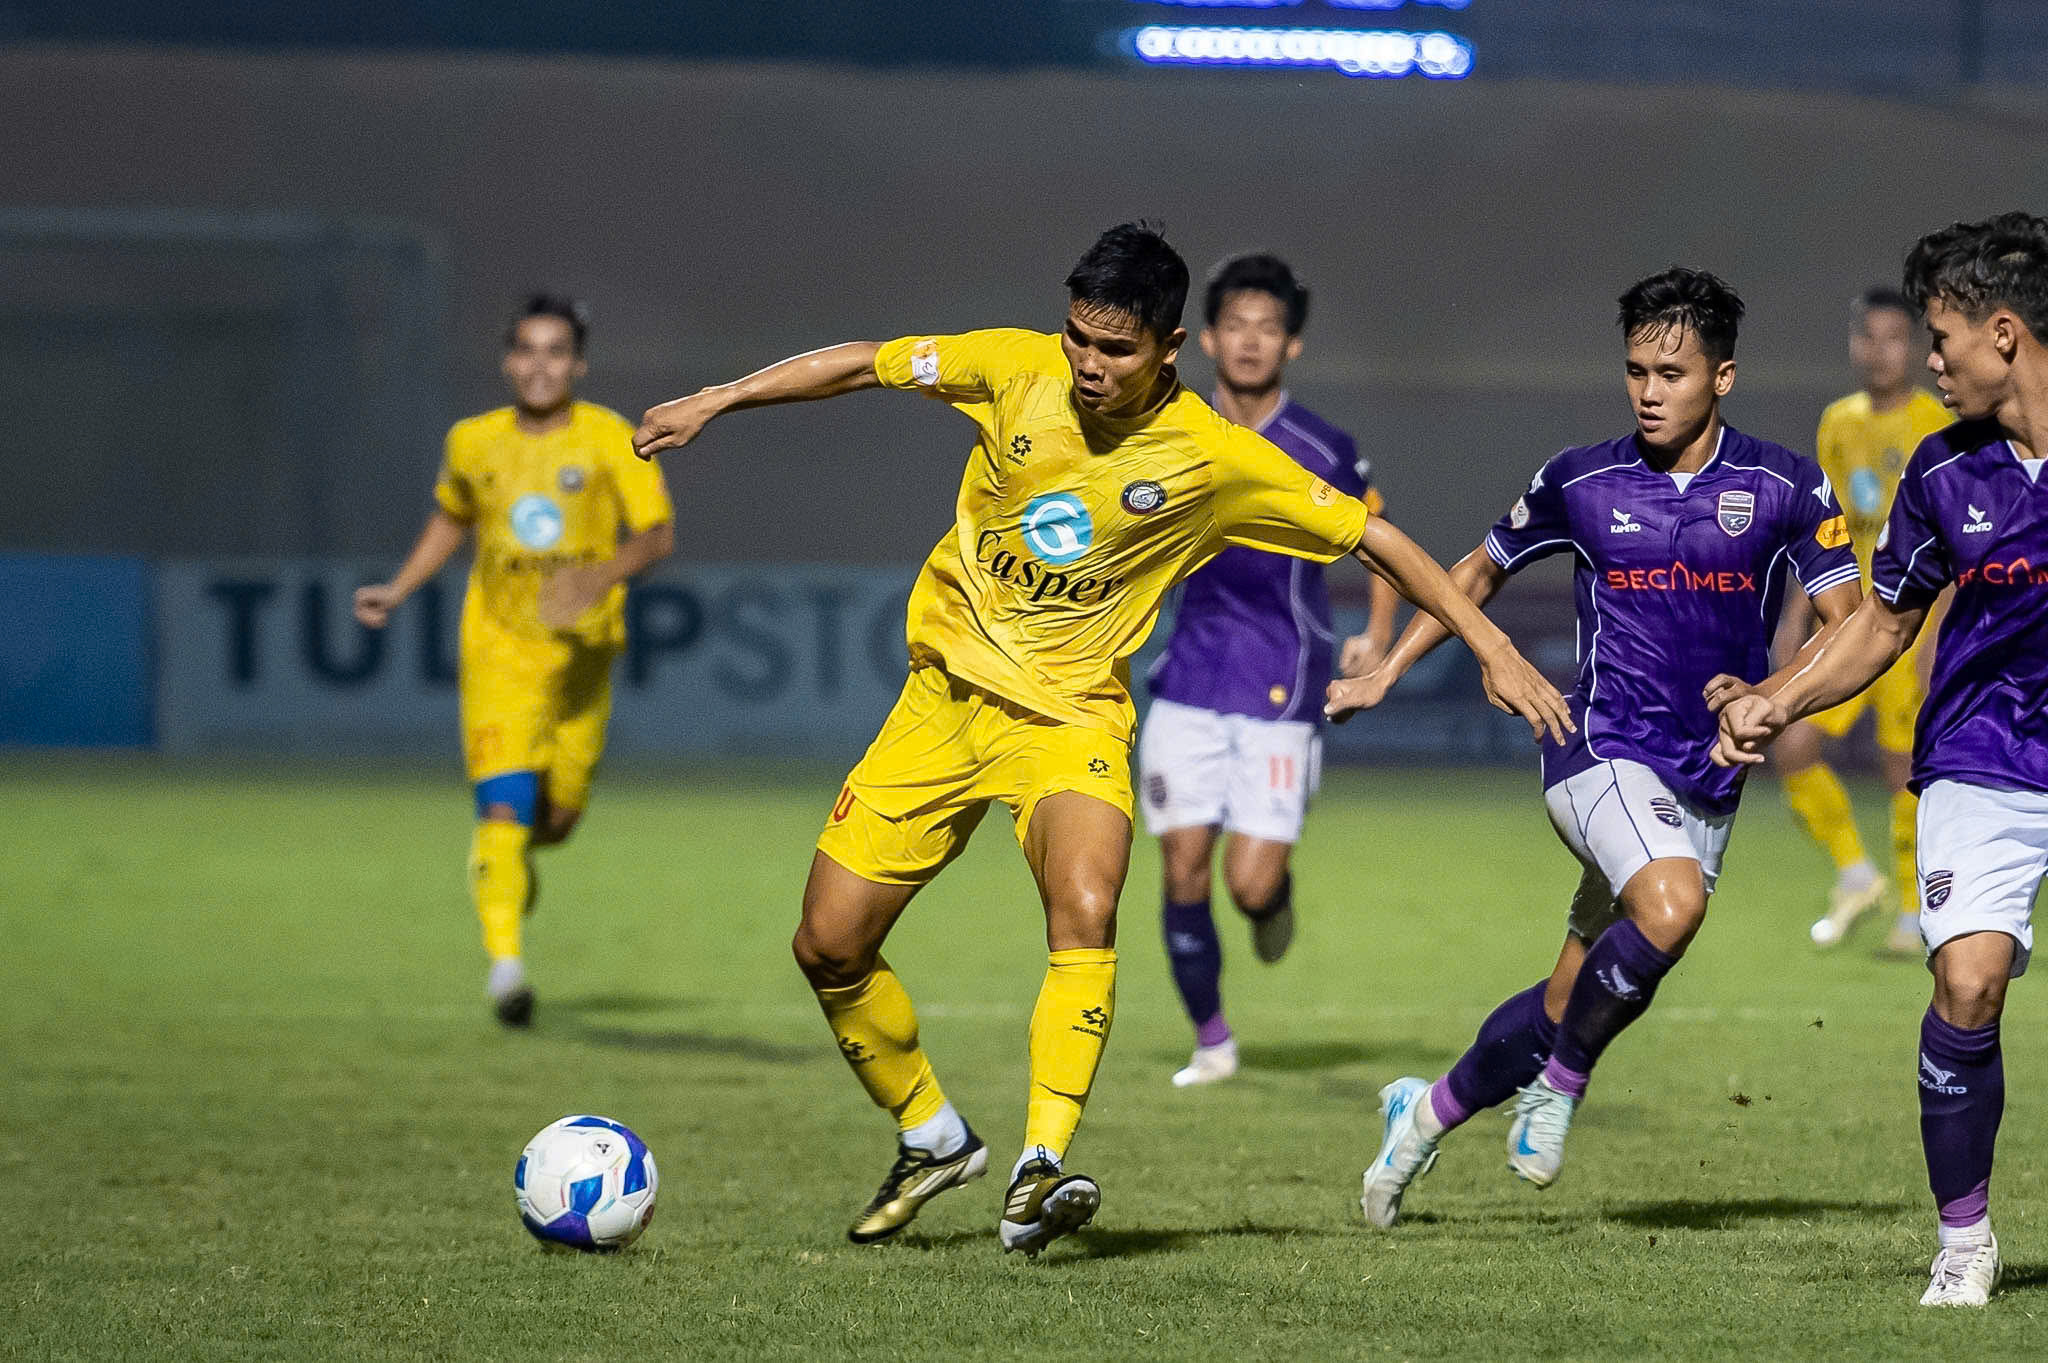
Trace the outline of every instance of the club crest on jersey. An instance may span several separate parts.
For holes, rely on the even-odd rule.
[[[1092,545],[1093,533],[1092,520],[1086,508],[1077,496],[1069,493],[1051,493],[1038,496],[1027,505],[1019,527],[1027,548],[1038,560],[1054,566],[1063,566],[1079,560]]]
[[[1163,506],[1166,500],[1166,491],[1160,483],[1150,480],[1139,480],[1125,486],[1121,495],[1121,504],[1126,511],[1134,515],[1147,515]]]
[[[586,482],[586,474],[582,468],[574,466],[565,466],[558,472],[558,485],[561,491],[572,494],[582,490]]]
[[[940,360],[938,342],[934,337],[918,340],[912,347],[910,358],[911,371],[914,382],[923,387],[937,387],[940,375]]]
[[[552,547],[562,538],[566,522],[560,509],[551,498],[541,494],[528,494],[517,499],[510,509],[509,518],[514,535],[524,547],[535,550],[544,550]]]
[[[1659,796],[1650,798],[1648,803],[1653,814],[1660,822],[1670,827],[1677,828],[1683,826],[1683,818],[1676,801],[1668,797]]]
[[[1923,879],[1923,903],[1929,912],[1941,909],[1951,894],[1953,874],[1950,870],[1937,870],[1926,873]]]
[[[1754,521],[1755,501],[1754,494],[1745,490],[1728,490],[1719,494],[1717,506],[1717,523],[1729,537],[1741,536]]]

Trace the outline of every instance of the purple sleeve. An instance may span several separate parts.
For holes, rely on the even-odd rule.
[[[1926,482],[1915,460],[1909,465],[1898,486],[1892,509],[1878,540],[1872,566],[1873,589],[1886,603],[1905,609],[1926,608],[1953,579],[1955,570],[1928,499]]]
[[[1551,460],[1535,475],[1526,491],[1496,523],[1486,538],[1485,549],[1497,565],[1513,573],[1530,563],[1573,546],[1565,499],[1557,479],[1556,460]]]
[[[1801,585],[1810,598],[1837,587],[1860,582],[1860,569],[1851,546],[1846,520],[1825,473],[1814,462],[1803,459],[1786,529],[1790,554]]]
[[[1355,442],[1346,434],[1336,449],[1338,457],[1336,470],[1328,480],[1337,490],[1363,501],[1371,485],[1370,461],[1358,453]]]

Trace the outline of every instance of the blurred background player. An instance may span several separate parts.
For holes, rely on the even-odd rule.
[[[1645,1012],[1703,924],[1739,803],[1742,781],[1713,760],[1719,730],[1708,693],[1762,681],[1770,669],[1770,631],[1789,579],[1804,586],[1824,624],[1802,655],[1811,656],[1857,605],[1861,583],[1841,513],[1816,463],[1726,425],[1719,406],[1732,388],[1742,300],[1717,276],[1677,267],[1633,284],[1620,298],[1626,385],[1637,426],[1629,436],[1556,454],[1452,576],[1483,606],[1521,568],[1553,553],[1572,552],[1581,646],[1573,707],[1581,722],[1570,745],[1543,748],[1544,799],[1554,830],[1583,867],[1552,975],[1498,1005],[1458,1063],[1434,1082],[1404,1077],[1381,1090],[1385,1138],[1363,1181],[1362,1207],[1372,1225],[1392,1226],[1408,1185],[1432,1165],[1444,1134],[1520,1091],[1508,1137],[1509,1169],[1540,1189],[1557,1179],[1569,1125],[1603,1051]],[[1418,618],[1373,673],[1331,684],[1332,714],[1371,704],[1445,636]]]
[[[2014,212],[1929,233],[1907,254],[1904,293],[1926,312],[1937,384],[1958,421],[1922,442],[1905,470],[1871,569],[1873,591],[1815,661],[1798,670],[1787,666],[1753,694],[1729,697],[1715,761],[1747,765],[1794,720],[1840,703],[1885,675],[1914,644],[1938,598],[1949,592],[1951,604],[1935,649],[1925,716],[1916,740],[1911,781],[1920,796],[1920,925],[1933,977],[1932,999],[1921,1021],[1916,1071],[1923,1152],[1938,1216],[1938,1246],[1921,1306],[1984,1307],[2002,1277],[2001,1255],[1990,1217],[1989,1184],[2006,1095],[2000,1027],[2010,981],[2026,971],[2033,942],[2032,908],[2048,866],[2048,573],[2048,379],[2048,218]]]
[[[537,892],[529,851],[565,841],[585,809],[611,708],[610,669],[623,645],[625,582],[672,552],[673,508],[659,469],[633,456],[630,425],[614,411],[576,399],[576,386],[587,374],[585,313],[573,299],[537,294],[507,328],[502,367],[514,404],[463,420],[450,430],[434,495],[438,504],[403,565],[391,581],[358,589],[354,613],[365,626],[382,629],[395,607],[436,575],[474,529],[477,543],[461,624],[460,679],[463,745],[477,810],[469,879],[490,965],[487,987],[497,1018],[508,1026],[527,1026],[535,1004],[522,959],[521,920]]]
[[[998,1236],[1003,1249],[1032,1255],[1091,1220],[1102,1196],[1096,1180],[1063,1168],[1114,1020],[1115,916],[1131,845],[1129,658],[1149,632],[1164,593],[1230,543],[1327,560],[1354,553],[1475,645],[1493,701],[1563,735],[1563,701],[1413,541],[1243,427],[1225,421],[1179,382],[1175,365],[1189,276],[1184,261],[1154,228],[1132,222],[1105,231],[1066,276],[1069,304],[1059,335],[1012,328],[828,346],[649,410],[634,438],[642,455],[687,445],[712,419],[735,409],[832,397],[880,386],[926,394],[951,404],[979,427],[949,528],[924,564],[907,605],[910,676],[880,732],[848,777],[818,842],[792,948],[846,1060],[874,1103],[896,1120],[898,1156],[848,1238],[866,1244],[899,1233],[932,1197],[984,1174],[988,1151],[943,1093],[923,1052],[909,995],[879,950],[909,901],[960,853],[993,802],[1005,803],[1042,900],[1049,960],[1027,1033],[1030,1077],[1023,1151],[1013,1165]]]
[[[1921,954],[1915,887],[1915,830],[1917,798],[1907,787],[1916,717],[1922,700],[1921,651],[1916,645],[1872,686],[1841,705],[1792,725],[1772,750],[1788,801],[1805,828],[1833,859],[1837,871],[1828,911],[1810,928],[1813,941],[1824,948],[1839,943],[1862,914],[1896,894],[1898,909],[1886,949],[1918,959]],[[1855,300],[1848,349],[1861,389],[1830,404],[1821,416],[1815,454],[1845,512],[1854,552],[1866,578],[1906,460],[1922,439],[1948,425],[1952,418],[1937,398],[1913,382],[1917,309],[1895,289],[1873,288]],[[1846,788],[1823,757],[1822,738],[1842,740],[1866,711],[1873,713],[1881,774],[1891,794],[1892,878],[1881,873],[1866,853]],[[1782,656],[1792,656],[1810,633],[1813,610],[1804,594],[1795,592],[1785,615]]]
[[[1294,927],[1289,858],[1319,776],[1321,706],[1337,648],[1323,566],[1301,558],[1230,546],[1183,582],[1167,647],[1148,674],[1151,703],[1138,747],[1141,795],[1148,831],[1160,839],[1164,876],[1164,934],[1174,979],[1197,1036],[1192,1059],[1172,1077],[1176,1087],[1212,1082],[1236,1073],[1239,1054],[1220,1001],[1222,950],[1210,908],[1213,854],[1222,829],[1224,882],[1238,911],[1250,919],[1255,952],[1263,962],[1277,962],[1289,947]],[[1383,505],[1351,437],[1293,400],[1282,384],[1287,366],[1299,356],[1310,294],[1285,263],[1269,254],[1228,258],[1213,272],[1206,289],[1201,347],[1215,364],[1217,413],[1266,437],[1306,469],[1379,515]],[[1375,575],[1368,627],[1341,645],[1344,674],[1362,674],[1391,642],[1396,591]]]

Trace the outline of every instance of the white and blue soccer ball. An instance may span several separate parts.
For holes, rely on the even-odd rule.
[[[549,1124],[532,1139],[521,1154],[514,1175],[516,1205],[526,1230],[544,1243],[600,1252],[621,1250],[638,1238],[653,1216],[658,1186],[656,1162],[644,1142],[624,1124],[599,1115],[569,1115]]]

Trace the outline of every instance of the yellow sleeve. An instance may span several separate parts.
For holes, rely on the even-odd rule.
[[[1841,495],[1840,485],[1845,481],[1840,455],[1835,407],[1831,404],[1823,413],[1816,432],[1815,459],[1828,479],[1831,486],[1837,486],[1837,496]]]
[[[1215,480],[1211,488],[1211,512],[1221,537],[1229,543],[1328,563],[1351,552],[1360,541],[1370,514],[1366,503],[1342,493],[1309,472],[1259,435],[1233,427],[1214,463]]]
[[[916,389],[955,401],[990,401],[1011,376],[1044,367],[1047,350],[1058,345],[1056,339],[1041,333],[1018,329],[993,329],[948,336],[910,336],[885,343],[876,355],[875,372],[883,386],[899,389]]]
[[[467,442],[461,438],[461,425],[450,429],[444,443],[444,456],[434,491],[435,501],[447,515],[466,524],[474,521],[476,513],[474,490],[464,454]]]
[[[672,500],[658,459],[642,459],[634,453],[631,442],[632,428],[621,418],[616,418],[616,432],[609,432],[603,448],[622,511],[622,518],[629,533],[637,534],[674,519]]]

